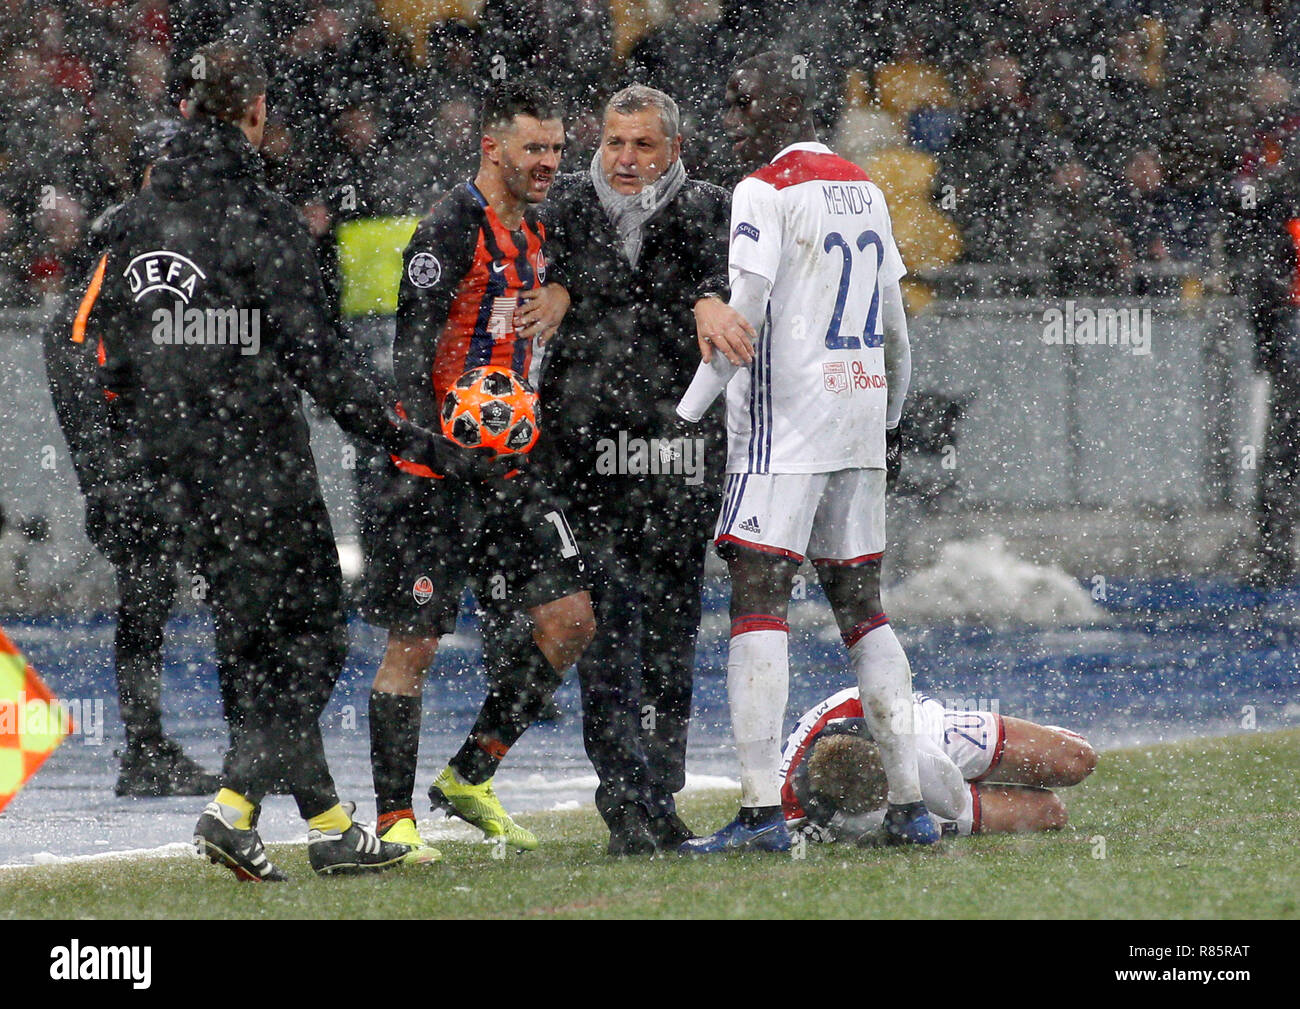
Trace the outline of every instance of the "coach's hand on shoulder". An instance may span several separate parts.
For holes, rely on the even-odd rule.
[[[542,346],[554,335],[568,310],[571,300],[566,288],[557,283],[550,283],[538,288],[522,291],[519,296],[519,305],[514,314],[515,330],[523,337],[536,340]]]
[[[902,457],[902,421],[894,427],[886,429],[885,467],[886,473],[886,491],[892,491],[895,487],[901,471]]]
[[[694,307],[698,343],[704,363],[711,362],[714,350],[719,350],[732,365],[749,364],[754,358],[754,343],[758,337],[752,325],[737,311],[715,294],[696,300]]]

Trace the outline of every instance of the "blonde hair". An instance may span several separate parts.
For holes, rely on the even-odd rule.
[[[839,809],[848,814],[867,812],[884,805],[888,786],[877,745],[872,741],[853,735],[836,734],[819,739],[808,756],[808,784],[812,791],[834,802]]]

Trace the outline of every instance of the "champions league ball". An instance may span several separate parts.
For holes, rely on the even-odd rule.
[[[440,418],[444,435],[467,448],[493,448],[499,454],[523,454],[530,451],[539,437],[539,400],[537,394],[525,380],[505,367],[489,366],[474,369],[461,376],[448,391],[443,402]]]

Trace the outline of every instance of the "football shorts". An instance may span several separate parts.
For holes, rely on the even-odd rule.
[[[960,770],[964,779],[969,782],[978,781],[985,777],[1001,758],[1005,743],[1005,733],[1002,717],[996,712],[973,709],[968,710],[947,708],[936,698],[919,695],[921,703],[917,706],[915,731],[919,734],[926,734],[938,742],[942,751]]]
[[[430,637],[453,632],[464,587],[472,587],[482,606],[497,610],[527,610],[589,588],[585,561],[562,510],[541,483],[526,476],[490,484],[431,479],[403,474],[380,502],[374,555],[368,561],[358,595],[358,610],[367,622],[407,636]]]
[[[885,471],[881,469],[848,469],[818,474],[728,474],[723,503],[715,533],[715,543],[724,557],[728,546],[741,546],[801,562],[807,557],[814,562],[850,566],[880,559],[885,549]]]

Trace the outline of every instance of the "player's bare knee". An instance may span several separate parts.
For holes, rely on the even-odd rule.
[[[785,559],[742,549],[733,549],[727,552],[728,569],[733,585],[731,608],[731,617],[759,613],[784,619],[787,614],[789,599],[794,577],[798,570],[797,564]]]
[[[550,663],[557,669],[566,669],[578,660],[594,638],[596,631],[596,621],[589,597],[585,592],[538,607],[531,612],[536,628],[535,639]]]
[[[1032,829],[1044,831],[1062,829],[1068,825],[1068,812],[1062,800],[1055,793],[1048,791],[1040,797],[1036,814],[1036,824]]]
[[[438,639],[435,635],[427,638],[412,640],[404,646],[406,656],[411,666],[422,671],[426,670],[436,658],[438,647]]]
[[[436,657],[439,639],[435,636],[425,638],[390,635],[387,645],[373,684],[373,690],[386,693],[417,695],[421,692],[424,675]]]
[[[1096,753],[1085,740],[1068,740],[1054,762],[1058,784],[1062,786],[1077,785],[1095,770],[1098,758]]]
[[[1065,805],[1055,793],[1046,789],[1010,786],[1007,791],[1007,804],[999,819],[1001,826],[995,829],[1019,833],[1058,830],[1068,825],[1068,815]]]
[[[819,579],[843,630],[873,617],[884,611],[880,595],[880,568],[877,560],[856,567],[842,568],[827,564],[816,565]]]

